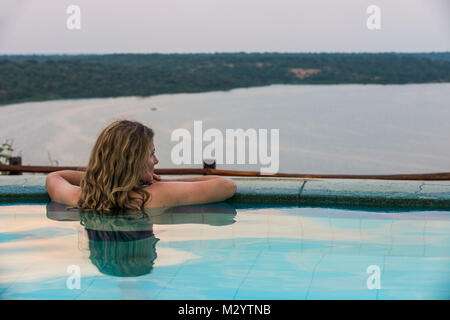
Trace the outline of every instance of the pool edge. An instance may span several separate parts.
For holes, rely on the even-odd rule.
[[[230,177],[237,183],[237,193],[227,201],[233,203],[240,203],[260,205],[313,206],[375,207],[404,208],[414,208],[450,210],[450,181],[416,181],[349,179],[315,179],[285,178],[281,179],[267,178]],[[0,203],[49,202],[49,198],[45,188],[45,175],[23,175],[21,176],[0,176]]]

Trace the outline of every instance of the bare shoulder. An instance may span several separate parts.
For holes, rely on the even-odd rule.
[[[146,202],[145,207],[152,208],[171,206],[169,193],[170,189],[169,183],[165,182],[158,182],[144,188],[144,190],[148,192],[150,195],[150,199]]]

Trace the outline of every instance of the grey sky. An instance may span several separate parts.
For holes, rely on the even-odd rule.
[[[450,0],[242,0],[128,0],[124,1],[110,0],[0,0],[0,54],[41,53],[103,53],[126,52],[146,53],[153,52],[167,53],[172,52],[264,52],[268,51],[287,52],[325,52],[450,51]],[[71,3],[81,7],[81,30],[68,30],[66,26],[67,14],[66,9]],[[368,30],[366,26],[367,17],[366,8],[373,3],[381,8],[381,30]]]

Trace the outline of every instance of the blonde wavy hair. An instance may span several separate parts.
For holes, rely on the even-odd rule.
[[[120,120],[112,123],[101,132],[91,152],[88,166],[84,178],[80,181],[81,194],[78,203],[78,207],[85,210],[93,210],[100,213],[130,209],[143,210],[145,204],[150,198],[150,194],[143,189],[141,178],[151,153],[151,144],[153,140],[154,133],[152,129],[136,121]],[[142,196],[139,198],[133,198],[128,195],[131,190]]]

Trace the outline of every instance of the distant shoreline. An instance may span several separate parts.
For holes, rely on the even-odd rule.
[[[436,53],[248,53],[184,54],[124,54],[88,55],[0,55],[0,105],[28,102],[67,99],[102,98],[124,97],[128,96],[147,97],[161,94],[196,93],[216,91],[228,91],[234,89],[289,84],[327,85],[338,84],[399,84],[444,83],[450,82],[450,52]]]
[[[165,93],[143,96],[130,95],[130,96],[99,97],[91,97],[69,98],[41,99],[43,100],[32,100],[13,102],[4,104],[0,104],[0,108],[15,105],[30,103],[64,101],[71,100],[75,101],[80,100],[103,99],[130,98],[135,98],[142,99],[166,95],[187,94],[196,94],[222,92],[229,92],[235,90],[244,89],[263,88],[273,86],[317,86],[315,87],[324,86],[334,86],[357,85],[361,85],[368,86],[372,85],[385,86],[400,85],[398,86],[411,85],[423,85],[430,84],[428,85],[441,84],[450,84],[450,82],[428,82],[426,83],[416,83],[394,84],[379,84],[375,83],[365,84],[358,83],[328,84],[275,84],[258,86],[246,87],[238,87],[226,90],[216,90],[193,92],[187,92]]]

